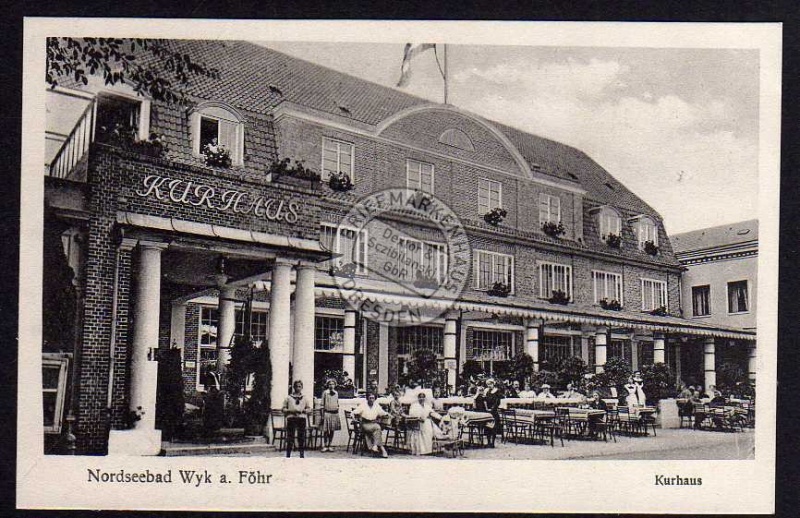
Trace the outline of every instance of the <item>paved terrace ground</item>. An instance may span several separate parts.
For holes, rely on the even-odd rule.
[[[699,431],[687,429],[657,429],[657,436],[637,437],[617,436],[617,442],[610,441],[565,440],[563,448],[557,440],[555,446],[502,443],[498,440],[495,448],[470,448],[465,450],[463,459],[536,460],[570,460],[593,459],[624,460],[738,460],[754,458],[755,436],[753,429],[736,432]],[[346,431],[337,432],[334,444],[339,444],[333,452],[308,451],[305,458],[353,458],[352,454],[345,451]],[[283,456],[283,452],[273,451],[250,454],[238,452],[227,456],[253,456],[274,457]],[[434,456],[418,457],[421,461],[454,461],[450,457]],[[387,459],[415,459],[408,454],[396,454]],[[387,462],[383,459],[375,458],[375,462]],[[293,452],[293,458],[299,455]]]

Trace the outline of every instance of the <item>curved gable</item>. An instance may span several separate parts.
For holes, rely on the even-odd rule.
[[[438,153],[504,170],[510,173],[529,178],[531,174],[528,164],[516,148],[503,133],[490,123],[479,117],[447,106],[437,105],[425,105],[404,110],[384,120],[377,128],[377,134],[386,138]],[[470,142],[471,146],[466,145],[454,146],[452,139],[441,138],[446,135],[458,135],[462,143]]]

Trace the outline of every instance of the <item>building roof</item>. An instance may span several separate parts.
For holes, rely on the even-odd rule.
[[[758,240],[758,220],[754,219],[741,222],[716,226],[673,235],[670,238],[674,252],[678,253],[716,248],[724,246],[744,243]]]
[[[268,112],[282,102],[286,101],[340,117],[344,116],[363,124],[376,125],[391,115],[415,106],[430,105],[431,101],[374,83],[249,42],[233,41],[179,40],[173,42],[177,50],[190,54],[209,66],[219,68],[221,79],[194,78],[190,92],[200,98],[229,103],[233,106],[259,112]],[[493,121],[489,121],[508,137],[537,174],[554,177],[567,182],[576,183],[586,190],[588,198],[601,204],[609,204],[641,213],[658,216],[657,212],[618,181],[609,173],[584,153],[572,147]]]

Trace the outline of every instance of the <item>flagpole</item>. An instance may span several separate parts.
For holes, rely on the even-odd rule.
[[[444,44],[444,72],[443,76],[444,82],[444,104],[448,104],[448,77],[447,79],[448,70],[447,44]]]

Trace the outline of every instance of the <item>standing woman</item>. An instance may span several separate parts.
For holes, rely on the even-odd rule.
[[[494,379],[490,378],[486,380],[487,389],[484,398],[487,411],[491,413],[494,419],[494,427],[489,431],[488,440],[490,447],[494,447],[495,443],[496,434],[502,434],[502,423],[499,416],[499,407],[501,400],[503,397],[503,392],[497,387]]]
[[[288,395],[283,404],[283,410],[286,416],[286,431],[287,435],[286,448],[286,457],[290,458],[295,438],[297,438],[301,458],[304,458],[305,446],[307,415],[312,407],[302,392],[303,388],[303,384],[301,380],[296,380],[293,384],[293,389],[292,393]]]
[[[341,423],[339,415],[339,410],[338,393],[335,389],[336,385],[336,381],[332,378],[327,381],[327,388],[322,395],[323,419],[323,433],[325,444],[320,451],[327,452],[333,451],[331,445],[335,432],[341,429]]]
[[[426,455],[432,453],[433,449],[433,440],[438,431],[440,436],[442,431],[436,430],[436,426],[432,421],[432,416],[441,422],[442,416],[434,411],[430,403],[426,401],[426,394],[420,391],[417,402],[412,403],[409,410],[409,417],[418,419],[420,423],[419,429],[410,433],[409,440],[412,455]]]

